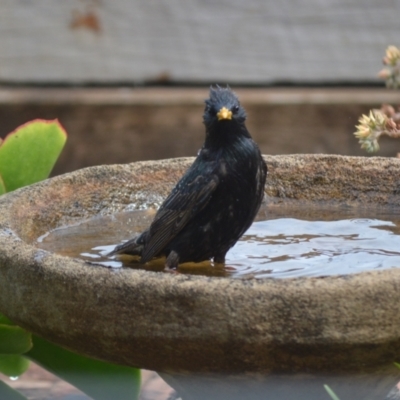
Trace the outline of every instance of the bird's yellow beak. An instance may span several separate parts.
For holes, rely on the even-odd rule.
[[[232,118],[232,112],[225,107],[222,107],[218,113],[217,112],[217,116],[218,120],[231,120]]]

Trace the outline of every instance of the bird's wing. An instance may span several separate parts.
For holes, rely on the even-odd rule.
[[[146,262],[159,253],[186,225],[193,217],[206,206],[210,199],[212,194],[218,185],[219,179],[215,174],[208,177],[197,176],[192,180],[186,179],[181,182],[175,188],[164,202],[156,215],[149,229],[149,236],[142,253],[142,262]]]

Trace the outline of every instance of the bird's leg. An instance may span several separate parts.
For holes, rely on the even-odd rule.
[[[166,260],[165,264],[165,268],[168,269],[177,269],[179,262],[179,255],[173,249],[169,254]]]
[[[225,253],[221,253],[213,257],[214,264],[220,264],[219,268],[221,268],[221,264],[224,271],[235,271],[235,268],[227,265],[225,263],[225,258],[227,251],[223,252]]]
[[[214,263],[220,264],[224,264],[225,262],[225,258],[227,251],[220,253],[216,255],[215,255],[213,259]]]

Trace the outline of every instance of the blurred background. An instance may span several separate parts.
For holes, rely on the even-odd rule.
[[[105,0],[71,0],[62,2],[50,0],[0,0],[0,138],[21,124],[34,118],[59,119],[69,134],[68,142],[54,172],[60,173],[91,165],[195,155],[205,137],[202,122],[203,103],[210,84],[230,85],[238,94],[248,113],[248,128],[265,154],[309,153],[333,153],[347,155],[367,155],[359,146],[353,135],[359,116],[384,103],[397,103],[398,93],[384,89],[384,83],[378,77],[386,47],[398,44],[400,3],[395,0],[380,2],[372,0],[287,0],[273,1],[251,0],[171,0],[167,1]],[[400,147],[393,139],[383,138],[379,155],[395,156]]]

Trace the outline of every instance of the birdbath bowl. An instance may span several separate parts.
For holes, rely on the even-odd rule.
[[[305,382],[311,383],[315,375],[323,373],[325,383],[338,382],[339,387],[349,387],[357,381],[363,382],[347,398],[374,399],[378,389],[387,393],[398,378],[398,371],[390,365],[400,357],[400,269],[377,270],[347,275],[282,279],[237,279],[161,273],[126,268],[112,269],[88,264],[83,261],[47,252],[37,247],[37,239],[50,230],[99,216],[159,205],[193,160],[188,158],[93,167],[56,177],[0,197],[0,311],[21,326],[55,343],[80,353],[116,363],[160,371],[166,379],[185,390],[196,373],[211,382],[215,374],[223,374],[239,382],[241,374],[257,377],[258,385],[269,384],[270,398],[291,398],[290,389],[297,395]],[[325,206],[334,212],[344,207],[370,209],[372,218],[375,209],[400,210],[400,159],[365,158],[319,155],[295,155],[291,156],[266,156],[269,172],[265,189],[267,206],[297,205],[311,208]],[[319,382],[317,392],[310,391],[307,399],[328,398]]]

